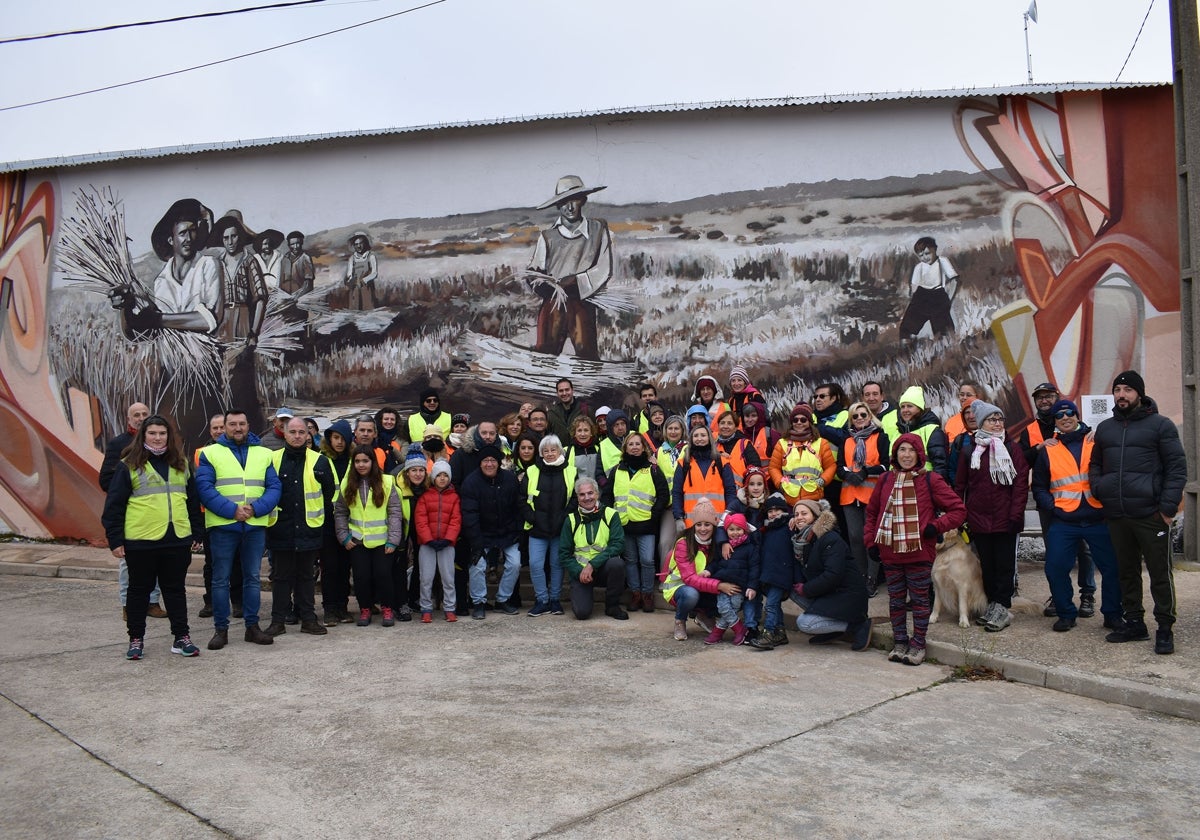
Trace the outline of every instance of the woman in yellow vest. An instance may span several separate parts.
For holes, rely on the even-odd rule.
[[[382,474],[371,447],[359,445],[353,449],[351,466],[334,503],[335,525],[338,541],[350,552],[355,595],[360,609],[357,625],[364,626],[370,625],[372,604],[378,603],[381,608],[383,626],[392,626],[394,622],[392,555],[402,541],[403,527],[402,504],[395,490],[393,476]]]
[[[653,612],[656,580],[655,546],[663,511],[669,506],[670,494],[666,481],[657,465],[652,462],[644,436],[634,433],[627,436],[623,442],[621,460],[609,473],[602,494],[602,505],[614,508],[620,516],[624,534],[623,554],[627,585],[630,591],[630,610],[641,609],[645,612]]]
[[[155,415],[144,420],[123,455],[110,484],[102,516],[108,544],[114,557],[124,560],[130,573],[126,619],[129,642],[126,659],[139,661],[144,655],[145,622],[151,593],[157,580],[169,618],[173,637],[171,652],[191,657],[200,655],[198,647],[192,643],[188,626],[185,581],[192,552],[201,550],[201,540],[196,537],[203,533],[203,521],[191,471],[177,435],[168,419]]]
[[[847,436],[838,454],[837,474],[841,481],[840,504],[845,515],[851,551],[860,571],[866,576],[869,597],[875,597],[880,564],[878,560],[871,557],[865,546],[863,534],[866,510],[877,480],[890,469],[889,451],[890,443],[877,418],[864,402],[855,402],[849,408],[850,421]]]
[[[685,448],[686,422],[681,415],[671,415],[665,420],[663,428],[663,440],[655,454],[655,460],[665,479],[669,490],[672,486],[677,463]],[[668,557],[673,549],[677,538],[676,524],[673,518],[665,516],[661,519],[658,538],[658,556],[660,560]]]
[[[819,500],[824,497],[824,487],[833,480],[836,470],[836,460],[829,442],[818,436],[814,425],[812,408],[805,403],[795,405],[790,415],[791,424],[788,433],[780,440],[772,454],[769,466],[769,473],[775,486],[792,506],[801,499]]]

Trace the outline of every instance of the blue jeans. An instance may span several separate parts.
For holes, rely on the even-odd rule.
[[[512,595],[520,570],[520,558],[519,545],[515,543],[501,549],[504,559],[504,567],[497,591],[496,600],[498,605],[506,603]],[[481,556],[469,569],[469,587],[471,600],[475,604],[483,604],[487,598],[487,560]]]
[[[625,534],[623,554],[625,562],[626,582],[630,592],[650,594],[654,591],[656,579],[656,571],[654,558],[657,540],[656,534],[631,535]]]
[[[797,629],[801,632],[811,635],[817,635],[835,632],[843,632],[849,627],[848,622],[809,613],[808,611],[812,604],[812,600],[793,593],[790,599],[805,611],[797,618]]]
[[[717,606],[718,618],[716,626],[722,629],[728,629],[736,625],[739,619],[739,614],[745,601],[744,594],[731,595],[720,593],[717,597]]]
[[[764,628],[770,632],[783,626],[783,615],[781,607],[781,602],[790,595],[790,591],[773,585],[768,585],[766,589],[765,603],[766,603],[764,622]]]
[[[118,563],[119,575],[119,599],[122,606],[126,605],[129,586],[129,574],[126,561],[122,558]],[[160,587],[157,580],[150,595],[150,602],[156,604],[161,604],[161,594]]]
[[[685,621],[691,611],[695,609],[700,599],[700,592],[694,588],[686,585],[682,585],[677,588],[673,594],[673,600],[676,608],[675,616],[676,620]]]
[[[238,556],[241,562],[243,579],[243,614],[245,625],[250,627],[258,624],[261,595],[260,586],[261,563],[265,548],[266,527],[248,526],[238,529],[220,527],[209,530],[208,535],[213,557],[213,589],[212,602],[214,626],[217,630],[228,629],[230,617],[229,581],[234,555]]]
[[[1116,555],[1107,526],[1104,522],[1086,526],[1054,519],[1045,535],[1045,572],[1058,616],[1069,620],[1077,618],[1078,609],[1073,599],[1074,593],[1071,578],[1071,571],[1077,560],[1077,546],[1080,540],[1085,541],[1091,552],[1093,564],[1101,572],[1101,612],[1107,619],[1122,616],[1121,594]]]
[[[559,560],[559,536],[549,540],[530,536],[529,542],[529,564],[531,580],[537,602],[543,604],[560,599],[563,579],[563,570]],[[547,559],[549,563],[549,588],[547,588]]]

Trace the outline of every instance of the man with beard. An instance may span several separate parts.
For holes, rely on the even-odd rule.
[[[426,427],[432,425],[437,426],[442,432],[443,438],[452,431],[452,414],[441,409],[440,396],[437,390],[433,388],[426,388],[420,392],[420,400],[421,404],[419,410],[409,416],[407,426],[409,443],[419,443],[423,440]]]

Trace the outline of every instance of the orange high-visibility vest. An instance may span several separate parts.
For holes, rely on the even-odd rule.
[[[1090,462],[1093,441],[1085,440],[1083,444],[1081,463],[1077,463],[1065,445],[1050,446],[1043,449],[1048,454],[1050,474],[1050,492],[1056,508],[1068,512],[1077,510],[1084,499],[1092,508],[1102,508],[1101,503],[1092,496],[1086,465]]]
[[[738,489],[742,488],[744,481],[744,475],[748,467],[744,455],[745,450],[749,443],[747,439],[743,438],[736,441],[732,451],[727,454],[723,449],[719,449],[723,463],[729,466],[734,479],[735,485]]]
[[[697,461],[692,459],[689,464],[688,474],[683,485],[684,497],[682,505],[685,517],[685,525],[690,528],[692,524],[690,513],[701,498],[708,498],[718,515],[725,511],[725,496],[721,470],[722,463],[718,460],[713,461],[706,476],[702,476]]]
[[[843,482],[840,497],[840,504],[845,505],[857,501],[867,505],[878,478],[868,476],[861,486],[852,486]],[[881,463],[878,448],[879,433],[875,433],[865,440],[865,449],[864,466],[877,466]],[[852,436],[847,438],[844,444],[845,461],[848,468],[853,465],[855,452],[857,447],[857,440]]]
[[[1044,437],[1039,422],[1035,419],[1029,423],[1027,428],[1029,436],[1029,441],[1031,446],[1036,446],[1044,443]]]

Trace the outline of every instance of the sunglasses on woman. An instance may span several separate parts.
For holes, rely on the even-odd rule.
[[[1067,409],[1062,409],[1054,414],[1055,419],[1061,419],[1069,417],[1075,417],[1077,413],[1073,410]]]

